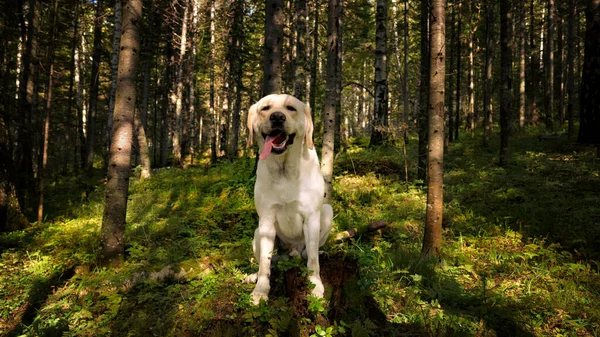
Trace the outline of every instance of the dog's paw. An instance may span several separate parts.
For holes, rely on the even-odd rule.
[[[256,283],[258,278],[258,273],[254,273],[254,274],[249,275],[245,277],[244,282],[244,283],[251,284]]]
[[[268,301],[268,294],[259,292],[255,290],[251,293],[252,303],[253,305],[257,306],[259,305],[261,300]]]
[[[311,295],[316,297],[319,298],[323,298],[324,294],[324,287],[321,280],[322,279],[312,276],[308,278],[313,285],[314,283],[314,287],[311,291]]]

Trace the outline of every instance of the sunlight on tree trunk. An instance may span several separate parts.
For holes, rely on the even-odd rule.
[[[512,103],[513,98],[512,91],[512,54],[513,50],[511,41],[513,37],[512,28],[512,1],[508,0],[503,0],[500,4],[500,36],[501,58],[501,84],[500,129],[500,144],[499,165],[505,165],[508,161],[508,144],[510,132],[510,124],[513,106]]]
[[[120,266],[124,259],[124,238],[129,180],[135,105],[136,105],[136,77],[140,46],[140,29],[142,14],[142,0],[128,0],[123,9],[123,27],[120,44],[120,51],[117,82],[117,88],[110,158],[107,175],[105,200],[101,234],[102,238],[102,264],[106,266]]]
[[[444,146],[444,110],[445,76],[445,0],[433,0],[431,9],[430,44],[430,83],[428,112],[429,120],[428,141],[429,145],[428,160],[428,178],[427,201],[426,218],[422,250],[421,254],[425,257],[439,257],[442,241],[443,193],[443,168]]]

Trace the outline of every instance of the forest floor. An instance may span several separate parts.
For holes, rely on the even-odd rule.
[[[252,200],[254,158],[206,167],[159,170],[148,180],[132,179],[128,211],[126,264],[115,270],[97,268],[104,188],[101,178],[64,177],[49,186],[47,222],[39,226],[0,235],[0,336],[435,336],[600,336],[600,161],[592,148],[572,144],[563,136],[539,138],[531,130],[511,139],[511,162],[506,167],[497,167],[497,143],[483,149],[478,138],[464,137],[446,150],[444,236],[441,263],[423,261],[420,257],[426,196],[422,181],[404,182],[404,159],[400,148],[368,150],[357,141],[336,159],[333,202],[335,228],[320,264],[326,289],[325,301],[307,297],[306,268],[299,258],[278,260],[274,265],[270,300],[254,308],[248,298],[254,286],[241,281],[258,268],[252,260],[251,242],[257,219]],[[335,242],[335,234],[353,228],[359,235]],[[410,140],[409,158],[415,158],[416,140]],[[386,225],[375,232],[365,230],[371,224]],[[411,178],[415,173],[415,162],[410,160]]]

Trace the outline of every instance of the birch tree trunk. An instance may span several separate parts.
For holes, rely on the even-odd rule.
[[[305,43],[307,39],[307,33],[306,18],[308,11],[307,0],[295,0],[295,6],[297,18],[296,24],[296,53],[294,83],[294,96],[304,103],[306,96],[306,80],[307,66],[306,47]]]
[[[508,144],[510,132],[510,123],[512,111],[512,51],[513,53],[512,44],[513,35],[512,30],[512,0],[504,0],[500,2],[500,35],[501,57],[501,82],[500,131],[500,146],[499,165],[505,165],[508,161]]]
[[[135,106],[136,102],[136,87],[135,83],[140,46],[140,27],[142,16],[142,0],[127,0],[123,10],[123,28],[120,43],[120,50],[117,87],[112,133],[111,152],[107,175],[106,192],[101,234],[102,240],[102,265],[113,267],[121,265],[124,260],[124,249],[125,245],[124,238],[128,190],[129,186],[130,166]]]
[[[232,26],[232,43],[230,47],[230,55],[233,89],[235,95],[233,101],[231,137],[229,153],[230,160],[235,160],[238,156],[238,148],[241,120],[241,102],[243,86],[243,59],[242,59],[244,44],[244,1],[236,1],[234,7],[234,18]],[[300,88],[305,86],[304,75],[300,81]]]
[[[370,146],[375,146],[382,145],[387,138],[388,116],[388,90],[387,67],[387,10],[388,12],[387,0],[377,0],[376,13],[376,35],[375,58],[374,107],[374,112],[370,142]]]
[[[337,103],[337,93],[338,59],[339,55],[338,51],[339,45],[338,41],[339,23],[339,8],[340,4],[339,0],[328,0],[328,25],[326,79],[326,93],[325,104],[323,114],[323,140],[321,168],[325,182],[325,194],[324,203],[329,204],[331,200],[332,186],[333,164],[335,149],[335,123]]]
[[[317,79],[317,65],[319,57],[319,36],[318,32],[319,24],[319,0],[315,0],[314,23],[312,38],[312,57],[310,71],[310,93],[309,104],[311,109],[311,113],[314,121],[315,120],[314,116],[316,108]]]
[[[428,141],[429,145],[428,160],[428,185],[426,218],[421,256],[432,258],[439,258],[442,241],[443,191],[443,167],[444,145],[444,109],[445,75],[445,0],[433,0],[431,11],[430,44],[430,60],[431,64],[429,76],[430,80],[429,101],[428,109],[429,121]]]
[[[454,130],[450,130],[449,141],[459,140],[460,115],[461,109],[461,63],[462,56],[461,49],[462,17],[462,2],[459,0],[457,6],[458,6],[457,21],[457,39],[456,56],[457,60],[456,67],[456,106],[454,118]]]
[[[217,158],[217,134],[216,129],[217,127],[215,115],[215,43],[215,0],[210,0],[210,40],[209,63],[209,102],[210,134],[211,158],[211,162],[216,162]]]
[[[525,125],[525,112],[526,96],[525,63],[525,27],[524,23],[525,19],[525,13],[522,9],[519,12],[518,32],[519,64],[519,101],[519,128],[523,129]],[[526,1],[522,1],[523,6]]]

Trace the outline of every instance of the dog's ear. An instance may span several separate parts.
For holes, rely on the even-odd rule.
[[[258,103],[255,103],[249,108],[248,113],[247,123],[248,131],[248,135],[246,147],[249,148],[252,146],[253,142],[253,125],[257,115],[257,107]]]
[[[314,148],[313,137],[313,132],[314,128],[311,114],[311,110],[309,106],[310,105],[304,104],[305,124],[306,124],[305,131],[305,142],[308,148],[312,150]]]

